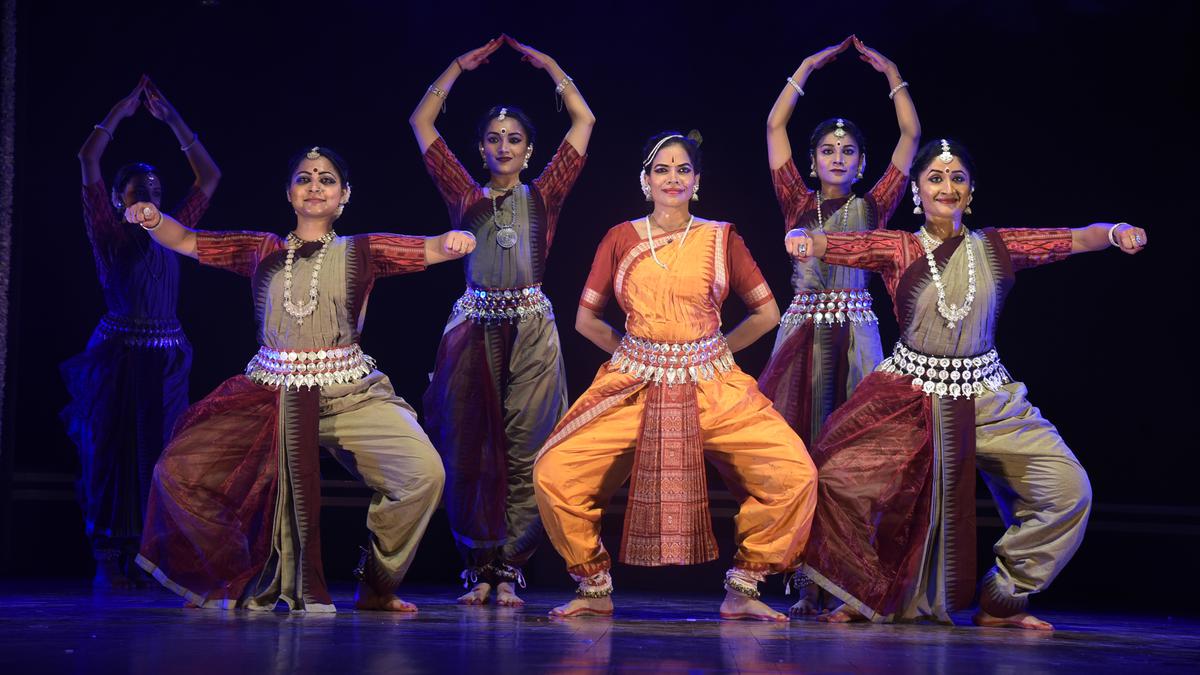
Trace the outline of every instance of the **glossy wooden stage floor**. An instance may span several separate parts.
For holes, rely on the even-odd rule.
[[[719,596],[653,596],[643,593],[618,593],[618,612],[613,619],[550,620],[545,611],[566,596],[561,592],[529,592],[525,609],[457,606],[450,588],[406,588],[403,596],[422,607],[416,616],[353,612],[349,588],[334,589],[340,613],[323,615],[182,609],[176,597],[160,590],[95,594],[83,587],[52,591],[44,581],[0,584],[0,672],[172,673],[182,675],[239,675],[243,673],[403,673],[618,672],[991,673],[1195,671],[1200,668],[1200,621],[1166,617],[1045,612],[1040,615],[1059,626],[1053,635],[963,626],[831,626],[808,621],[774,624],[720,621],[715,614]],[[785,598],[769,598],[772,604],[783,609]],[[965,624],[969,614],[955,617]]]

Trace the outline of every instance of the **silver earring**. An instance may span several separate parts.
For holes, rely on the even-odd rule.
[[[525,156],[522,169],[526,171],[529,167],[529,160],[531,156],[531,151],[528,151]]]
[[[694,202],[699,202],[698,190],[699,192],[699,183],[697,182],[694,186],[692,194],[690,200]]]
[[[913,214],[922,214],[923,212],[921,205],[921,200],[917,185],[914,181],[911,185],[912,198],[914,205]]]
[[[651,196],[651,190],[644,172],[639,172],[639,182],[641,190],[647,202],[652,201]]]
[[[964,210],[964,214],[972,214],[972,210],[969,204],[968,205]],[[970,196],[973,201],[973,195],[975,190],[973,186],[970,191]]]
[[[815,164],[810,164],[810,172],[809,176],[814,178],[818,175],[816,171],[815,170]]]
[[[338,205],[338,207],[335,213],[335,218],[340,218],[343,213],[345,208],[345,204],[343,203]]]
[[[863,155],[859,165],[858,170],[856,177],[856,180],[861,180],[864,178],[865,162],[865,155]]]

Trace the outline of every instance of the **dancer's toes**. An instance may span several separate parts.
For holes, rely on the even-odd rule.
[[[780,622],[788,622],[788,616],[774,610],[761,601],[734,591],[728,591],[726,596],[720,607],[720,615],[722,619],[737,620],[750,620]]]
[[[514,582],[502,582],[497,585],[497,591],[496,604],[500,606],[517,607],[523,606],[526,602],[516,595],[516,590]]]
[[[491,585],[485,582],[479,582],[468,592],[458,597],[457,601],[459,604],[472,605],[481,605],[486,603],[491,591]]]
[[[599,597],[601,598],[577,597],[563,605],[556,607],[549,612],[550,617],[565,618],[584,616],[613,616],[613,605],[611,596]]]
[[[859,612],[845,603],[835,610],[817,617],[818,621],[829,623],[847,623],[864,621],[867,619]]]
[[[980,609],[971,620],[977,625],[983,627],[1017,628],[1017,629],[1049,632],[1055,630],[1053,625],[1036,617],[1031,614],[1024,612],[1006,617],[995,617]]]
[[[407,613],[417,612],[418,608],[415,604],[407,602],[390,593],[379,594],[365,584],[360,584],[356,596],[355,607],[360,610],[377,611],[385,611]]]

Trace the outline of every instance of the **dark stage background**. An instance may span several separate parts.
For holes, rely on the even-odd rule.
[[[771,190],[763,136],[766,114],[787,77],[805,56],[853,31],[897,63],[917,103],[926,139],[954,135],[973,149],[980,170],[971,226],[1078,226],[1097,220],[1127,220],[1147,227],[1153,244],[1135,259],[1110,250],[1022,273],[999,330],[999,352],[1090,471],[1096,506],[1087,541],[1045,602],[1192,610],[1200,518],[1195,492],[1195,446],[1186,420],[1194,419],[1191,260],[1183,234],[1197,225],[1188,186],[1197,185],[1193,2],[1107,2],[737,3],[710,10],[695,4],[560,3],[552,6],[466,1],[429,6],[358,0],[320,4],[217,1],[70,3],[26,0],[18,5],[17,158],[12,301],[2,459],[3,572],[10,576],[88,576],[92,567],[71,485],[79,464],[56,414],[67,401],[56,364],[82,349],[104,307],[79,212],[77,151],[92,127],[144,72],[150,74],[207,146],[225,174],[203,227],[287,231],[293,219],[283,198],[287,157],[299,147],[326,144],[346,155],[354,173],[354,199],[338,226],[339,232],[393,231],[432,235],[447,228],[447,214],[420,160],[406,119],[429,83],[458,55],[504,30],[550,54],[572,75],[598,118],[586,168],[563,212],[545,283],[558,310],[572,398],[582,392],[605,355],[573,331],[574,308],[596,244],[608,227],[646,210],[635,182],[643,139],[662,128],[700,129],[705,138],[704,190],[697,214],[736,222],[784,308],[791,297],[781,218]],[[363,343],[407,399],[418,407],[445,317],[463,285],[460,263],[377,285]],[[184,261],[180,317],[196,349],[191,385],[194,400],[240,370],[256,348],[246,280]],[[551,80],[502,49],[487,66],[459,78],[438,126],[453,150],[474,168],[474,119],[493,102],[525,106],[540,128],[531,179],[563,136],[569,118],[555,111]],[[848,55],[811,77],[789,130],[799,153],[815,122],[834,115],[853,118],[868,134],[869,185],[881,174],[898,132],[884,77]],[[170,203],[181,197],[191,175],[170,131],[143,111],[122,124],[103,161],[106,178],[122,163],[144,159],[160,166]],[[330,482],[324,517],[327,573],[346,579],[364,535],[365,491]],[[429,529],[410,580],[451,585],[460,567],[442,514]],[[719,563],[689,570],[617,570],[622,586],[717,586]],[[568,586],[561,564],[547,542],[528,572],[536,583]],[[745,371],[757,375],[771,350],[770,335],[737,357]],[[993,508],[981,507],[981,566],[1000,527]],[[724,564],[731,550],[728,501],[715,500]],[[875,280],[885,346],[897,335],[886,294]],[[911,229],[919,223],[906,199],[890,226]],[[609,537],[619,534],[618,514],[605,522]],[[726,321],[737,321],[743,309],[733,301]]]

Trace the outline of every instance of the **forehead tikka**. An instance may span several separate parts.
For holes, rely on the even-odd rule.
[[[837,138],[841,138],[846,137],[847,133],[844,128],[845,124],[843,118],[837,118],[836,123],[836,128],[833,133]]]
[[[322,156],[319,151],[319,146],[313,146],[306,154],[306,159],[313,160],[320,159]]]
[[[505,121],[508,112],[506,107],[502,107],[499,112],[497,119],[500,121]]]
[[[941,145],[942,151],[937,158],[945,164],[951,163],[953,159],[953,155],[951,152],[949,142],[945,139],[941,139],[940,143]]]

